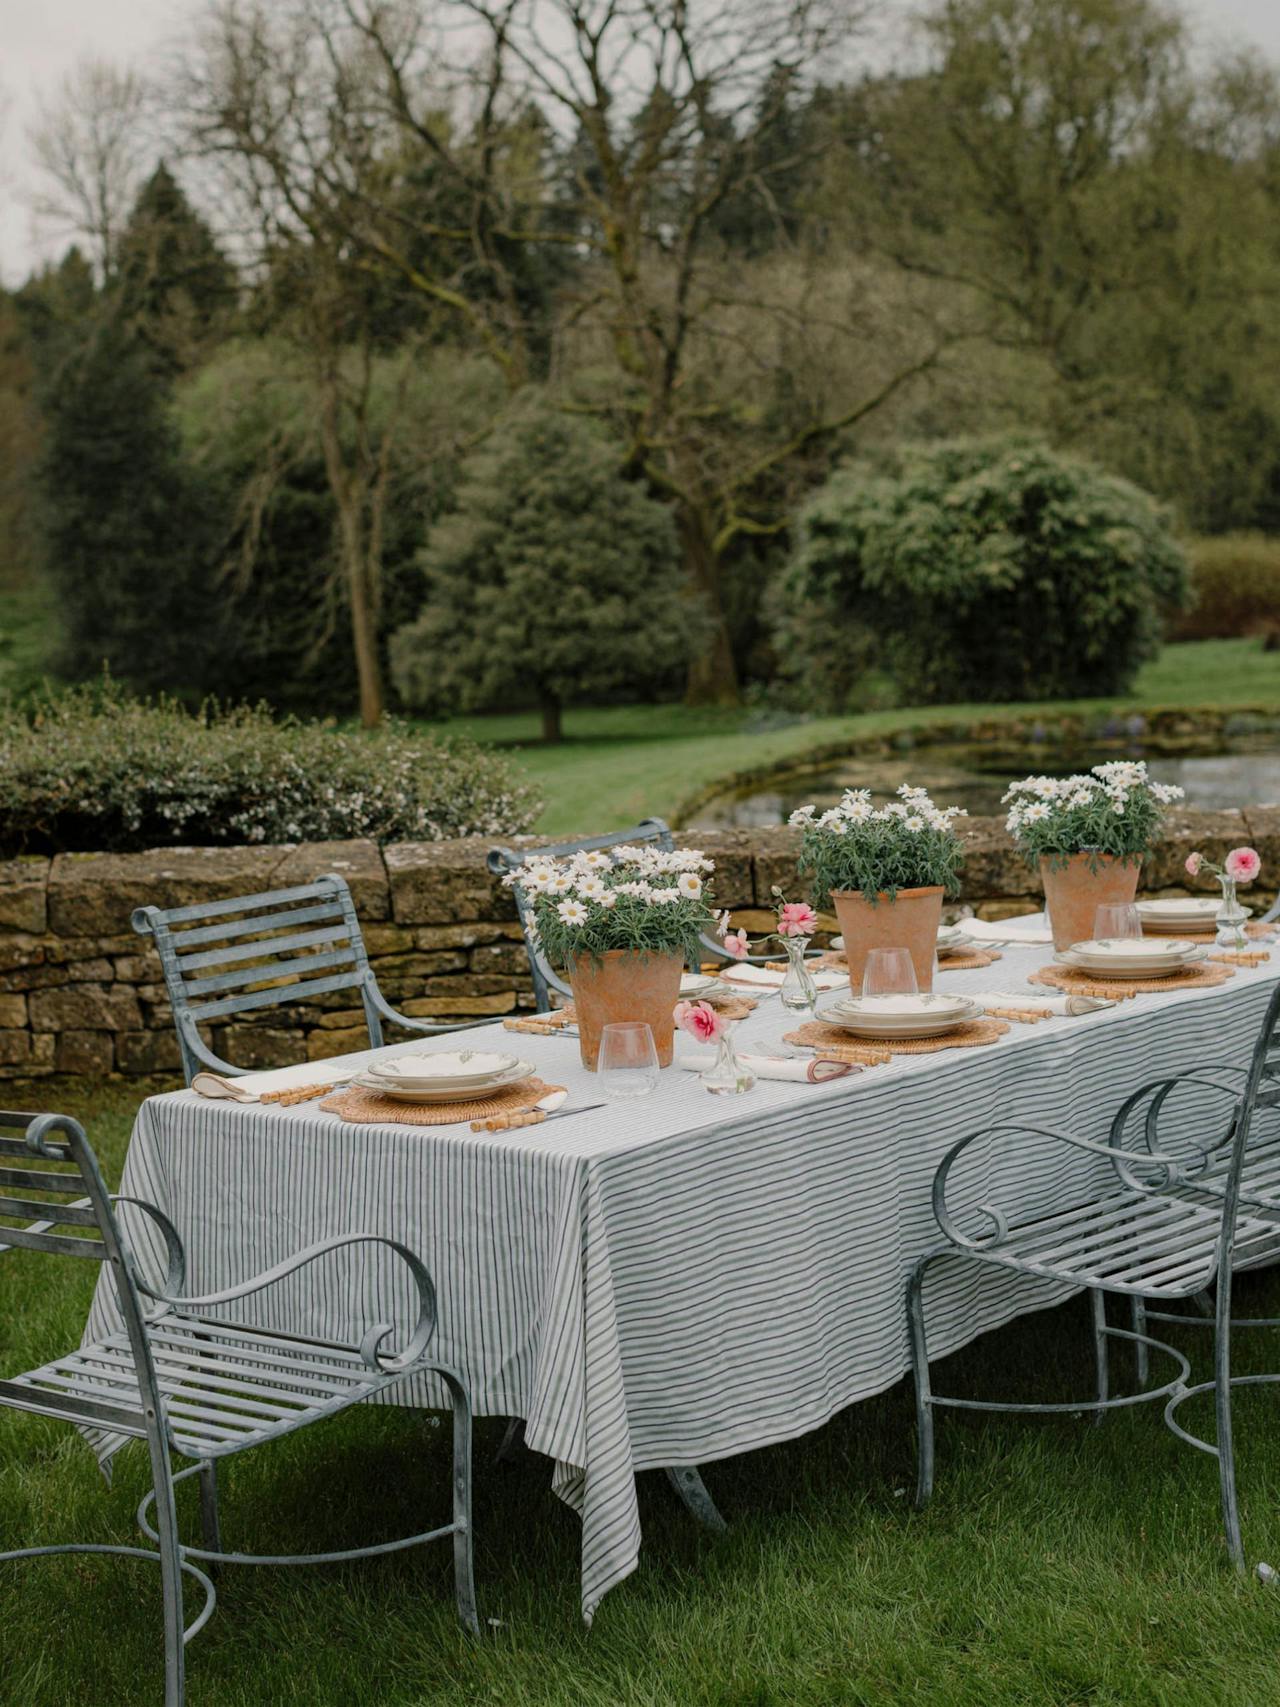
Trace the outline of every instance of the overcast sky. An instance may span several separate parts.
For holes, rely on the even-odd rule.
[[[90,56],[134,62],[144,70],[166,41],[182,35],[184,19],[194,15],[203,0],[0,0],[0,283],[18,283],[38,261],[61,251],[65,238],[37,229],[23,198],[31,190],[32,172],[25,133],[41,94],[52,91],[80,57]],[[1234,41],[1254,43],[1280,63],[1280,0],[1183,0],[1202,45],[1208,47]],[[886,0],[886,7],[908,15],[914,8],[913,0]]]

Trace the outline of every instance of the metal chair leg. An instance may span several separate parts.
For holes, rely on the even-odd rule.
[[[1135,1355],[1135,1382],[1138,1389],[1146,1386],[1150,1377],[1150,1360],[1149,1349],[1146,1344],[1139,1340],[1134,1343]],[[1131,1307],[1131,1327],[1134,1334],[1147,1335],[1147,1314],[1145,1300],[1135,1295],[1130,1301]]]
[[[668,1480],[686,1507],[698,1522],[717,1533],[727,1532],[728,1525],[716,1507],[704,1483],[696,1466],[671,1466],[666,1469]]]
[[[185,1639],[182,1582],[182,1555],[178,1532],[172,1473],[163,1444],[151,1441],[151,1453],[156,1510],[156,1529],[161,1562],[165,1648],[165,1707],[182,1707],[185,1699]]]
[[[912,1270],[907,1289],[907,1311],[916,1403],[918,1464],[915,1503],[916,1509],[923,1509],[929,1502],[933,1494],[935,1462],[934,1420],[931,1395],[927,1343],[923,1307],[923,1278],[930,1258],[925,1258]]]
[[[199,1472],[200,1511],[202,1536],[205,1548],[214,1552],[222,1552],[218,1498],[216,1461],[205,1460],[200,1463]]]
[[[1107,1336],[1106,1296],[1100,1291],[1094,1288],[1090,1294],[1094,1344],[1096,1379],[1096,1394],[1099,1404],[1105,1403],[1109,1397],[1109,1352]],[[1100,1409],[1094,1412],[1092,1424],[1096,1428],[1101,1426],[1106,1413]]]
[[[1229,1554],[1238,1572],[1244,1576],[1247,1570],[1241,1532],[1235,1471],[1231,1408],[1230,1356],[1231,1306],[1231,1273],[1229,1266],[1218,1276],[1214,1360],[1216,1437],[1223,1521]]]
[[[450,1393],[453,1415],[453,1499],[455,1600],[460,1621],[474,1636],[479,1636],[480,1630],[474,1583],[474,1538],[472,1524],[472,1418],[469,1398],[465,1387],[446,1373],[444,1379]]]
[[[514,1461],[525,1446],[526,1423],[522,1418],[511,1418],[508,1422],[502,1441],[494,1457],[495,1464]]]

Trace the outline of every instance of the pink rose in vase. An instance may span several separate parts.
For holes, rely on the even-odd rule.
[[[807,903],[793,903],[783,903],[779,910],[778,935],[783,936],[810,936],[816,931],[818,922],[814,909]]]
[[[1203,861],[1203,855],[1198,852],[1193,852],[1185,859],[1185,869],[1190,876],[1194,877],[1199,875]]]
[[[682,1001],[676,1005],[673,1014],[676,1025],[699,1042],[708,1043],[717,1041],[726,1029],[727,1022],[709,1003]]]
[[[1225,875],[1239,883],[1249,883],[1258,875],[1261,866],[1260,855],[1250,847],[1241,847],[1231,851],[1227,856],[1224,865]]]

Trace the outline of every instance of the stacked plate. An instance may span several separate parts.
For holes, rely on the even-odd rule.
[[[1209,934],[1214,931],[1217,912],[1221,904],[1220,899],[1211,897],[1138,901],[1137,908],[1144,927],[1156,934]]]
[[[874,997],[848,997],[823,1007],[820,1018],[857,1036],[888,1041],[933,1037],[944,1034],[979,1017],[983,1011],[979,1003],[966,997],[937,994],[921,994]]]
[[[353,1084],[403,1102],[429,1104],[477,1100],[520,1083],[534,1073],[534,1064],[507,1053],[465,1050],[402,1056],[372,1064],[353,1077]]]
[[[958,924],[939,926],[936,942],[936,954],[941,959],[950,955],[966,953],[976,947],[976,939],[970,935]]]
[[[1125,979],[1150,979],[1164,977],[1205,960],[1208,952],[1207,945],[1173,939],[1104,939],[1080,942],[1054,956],[1057,963],[1077,970]]]

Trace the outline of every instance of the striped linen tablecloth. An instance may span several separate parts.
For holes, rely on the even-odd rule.
[[[190,1291],[203,1294],[245,1279],[312,1242],[354,1229],[390,1234],[421,1253],[439,1288],[438,1355],[464,1371],[479,1415],[524,1417],[529,1445],[554,1460],[554,1488],[582,1517],[581,1611],[589,1622],[604,1595],[636,1568],[641,1538],[634,1478],[641,1469],[709,1462],[813,1431],[843,1408],[891,1387],[909,1368],[903,1289],[912,1263],[942,1242],[930,1208],[930,1180],[946,1148],[979,1125],[1021,1115],[1101,1140],[1116,1104],[1142,1081],[1205,1061],[1244,1063],[1280,965],[1241,970],[1220,989],[1145,995],[1102,1012],[1017,1027],[993,1046],[907,1058],[820,1086],[764,1081],[743,1098],[710,1097],[690,1072],[671,1069],[651,1097],[508,1133],[474,1135],[467,1128],[353,1127],[309,1104],[286,1108],[201,1099],[188,1091],[151,1098],[138,1111],[121,1191],[153,1201],[174,1220],[188,1248]],[[350,1342],[375,1320],[409,1322],[410,1296],[392,1260],[329,1258],[237,1308],[240,1320]],[[936,1355],[1063,1295],[1061,1289],[964,1262],[937,1265],[927,1308]],[[979,1161],[1002,1200],[1050,1206],[1084,1189],[1093,1159],[1065,1148],[993,1140]],[[520,1036],[518,1048],[577,1101],[598,1101],[598,1082],[581,1068],[575,1039]],[[941,975],[944,990],[1014,990],[1052,951],[1019,946],[987,970]],[[739,1028],[742,1048],[767,1052],[795,1022],[770,998]],[[96,1338],[119,1324],[105,1275],[85,1333]],[[398,1389],[399,1402],[439,1407],[444,1395],[423,1380]],[[130,1235],[154,1252],[150,1226],[125,1208]]]

